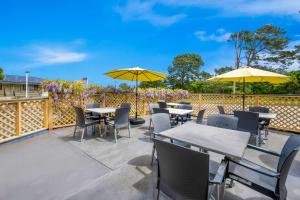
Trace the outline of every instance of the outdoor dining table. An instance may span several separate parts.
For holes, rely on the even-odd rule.
[[[272,113],[268,113],[254,112],[259,114],[259,119],[275,119],[277,115],[278,114]],[[233,113],[229,113],[226,115],[235,115]]]
[[[101,108],[90,108],[85,110],[87,111],[100,114],[104,114],[115,113],[116,109],[117,108],[108,107],[105,107]]]
[[[243,157],[246,148],[250,137],[250,133],[246,132],[228,129],[221,128],[199,124],[197,124],[192,122],[188,122],[182,125],[159,133],[159,135],[167,138],[176,140],[199,148],[204,150],[209,151],[215,152],[229,157],[240,159]]]
[[[271,119],[269,120],[274,119],[275,119],[277,115],[278,114],[272,113],[262,113],[258,112],[260,120],[261,119]]]
[[[166,109],[170,111],[168,112],[172,115],[175,115],[180,117],[181,119],[181,124],[183,124],[183,117],[188,114],[190,114],[194,111],[192,110],[182,109],[172,108],[168,108]]]
[[[116,111],[116,108],[110,107],[104,107],[102,108],[90,108],[86,109],[86,111],[96,113],[102,115],[113,113],[117,112]],[[104,124],[101,124],[100,124],[103,129]],[[106,117],[104,119],[106,122]],[[99,122],[101,123],[101,121]]]

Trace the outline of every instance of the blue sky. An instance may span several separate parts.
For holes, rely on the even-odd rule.
[[[83,77],[88,77],[91,83],[96,83],[104,85],[121,83],[104,76],[104,72],[114,69],[137,66],[158,71],[165,72],[175,56],[182,53],[192,52],[201,55],[206,65],[200,69],[211,72],[217,67],[234,65],[234,52],[231,46],[226,41],[230,33],[246,29],[253,30],[263,25],[272,23],[285,29],[293,44],[300,44],[300,1],[294,0],[219,0],[150,0],[146,1],[134,0],[121,1],[79,0],[42,0],[13,0],[7,1],[1,0],[0,5],[0,65],[6,74],[12,74],[23,75],[26,70],[30,70],[30,75],[50,79],[58,79],[77,80]]]

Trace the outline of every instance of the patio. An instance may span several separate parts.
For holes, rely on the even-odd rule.
[[[89,135],[81,144],[78,137],[72,138],[74,127],[63,128],[52,130],[25,140],[15,142],[6,144],[0,146],[0,158],[1,168],[0,175],[1,179],[0,184],[0,199],[90,199],[155,199],[156,191],[155,187],[156,183],[156,163],[151,168],[150,164],[152,145],[149,136],[148,126],[150,121],[147,118],[145,124],[131,129],[131,138],[129,138],[126,130],[120,132],[120,137],[115,145],[113,133],[104,138],[96,137]],[[300,191],[299,187],[300,181],[300,155],[298,154],[292,166],[286,185],[288,189],[288,199],[297,199],[300,195]],[[230,200],[249,199],[270,199],[238,183],[235,183],[234,187],[226,190],[224,199]],[[265,146],[276,151],[280,151],[289,134],[272,130]],[[245,157],[269,168],[275,166],[276,160],[270,156],[250,150],[246,150]],[[211,159],[218,159],[218,155],[212,154]],[[162,194],[161,193],[161,199],[169,199]]]

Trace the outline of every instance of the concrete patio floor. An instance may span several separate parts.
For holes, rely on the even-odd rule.
[[[132,128],[131,138],[128,138],[127,130],[122,130],[117,144],[115,144],[112,134],[104,138],[98,136],[88,135],[84,141],[80,144],[78,135],[75,139],[72,136],[74,127],[57,129],[20,141],[0,145],[0,200],[34,200],[53,199],[62,200],[67,199],[108,200],[112,199],[125,200],[129,199],[138,200],[155,199],[156,195],[156,164],[150,167],[152,144],[149,138],[148,125],[148,119],[147,123],[142,126]],[[300,199],[300,155],[298,154],[293,164],[287,181],[288,199],[293,200]],[[229,200],[239,200],[243,199],[252,200],[256,199],[267,200],[268,198],[236,182],[232,189],[226,189],[224,199]],[[262,165],[271,168],[276,165],[276,158],[250,150],[246,150],[245,157]],[[273,130],[265,146],[279,152],[288,137],[288,134],[283,134]],[[212,154],[211,159],[217,159],[218,155]],[[161,199],[168,199],[165,195],[161,194]]]

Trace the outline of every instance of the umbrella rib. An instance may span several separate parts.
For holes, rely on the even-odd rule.
[[[141,73],[144,74],[145,77],[150,81],[152,80],[143,72]]]
[[[130,72],[127,71],[122,74],[117,75],[119,76],[113,77],[112,78],[116,79],[121,76],[125,75],[125,74]],[[121,71],[120,69],[119,71]]]
[[[148,73],[150,73],[163,79],[166,77],[163,77],[148,70]]]

